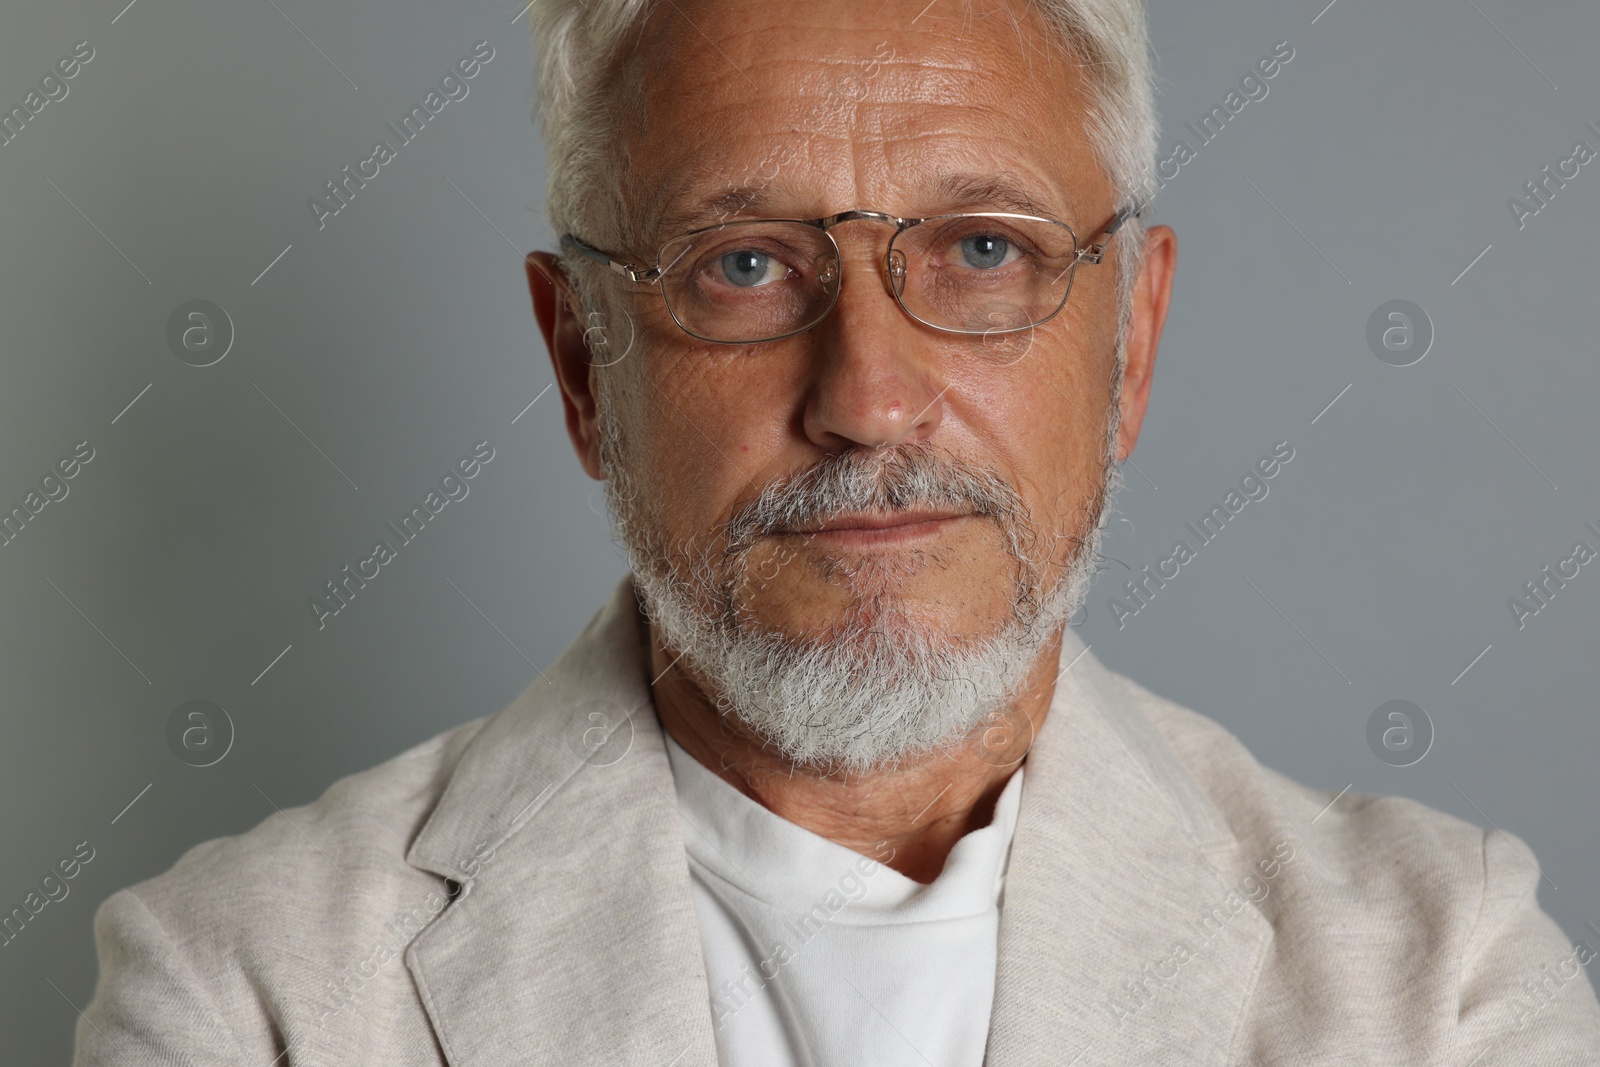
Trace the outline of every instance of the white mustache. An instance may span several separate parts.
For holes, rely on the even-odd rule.
[[[921,509],[957,508],[994,519],[1012,536],[1028,528],[1029,511],[1015,488],[995,471],[938,454],[931,445],[900,446],[886,460],[860,449],[833,454],[798,474],[775,480],[725,524],[728,556],[749,549],[759,538],[818,522],[838,513],[856,511],[897,512]]]

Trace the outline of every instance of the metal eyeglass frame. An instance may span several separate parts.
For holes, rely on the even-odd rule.
[[[1144,205],[1131,205],[1118,211],[1099,232],[1100,240],[1080,248],[1074,229],[1060,220],[1015,213],[993,212],[950,213],[924,217],[904,218],[877,211],[849,210],[825,217],[809,219],[739,219],[732,222],[775,222],[798,223],[822,230],[833,247],[836,261],[842,263],[842,252],[829,229],[844,222],[865,219],[880,221],[896,226],[883,259],[895,300],[907,316],[920,323],[943,332],[985,336],[1030,330],[1055,317],[1065,306],[1071,290],[1070,282],[1060,304],[1046,317],[1024,327],[964,329],[929,322],[908,309],[900,295],[905,273],[903,256],[897,261],[894,255],[894,240],[906,230],[923,222],[956,218],[1012,218],[1048,223],[1062,227],[1073,239],[1075,253],[1069,269],[1074,270],[1079,263],[1101,264],[1109,242],[1127,220],[1142,213]],[[569,232],[560,238],[562,250],[598,262],[633,283],[659,284],[665,269],[659,261],[647,268],[616,259],[614,254],[595,248]],[[798,329],[755,341],[722,341],[697,334],[680,321],[663,288],[659,289],[673,322],[692,337],[716,344],[743,345],[765,343],[791,337],[815,328],[832,312],[843,286],[835,286],[827,306],[812,323]],[[702,234],[727,228],[728,221],[689,231],[663,244],[663,250],[671,244]]]

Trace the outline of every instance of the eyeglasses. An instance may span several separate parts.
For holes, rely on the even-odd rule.
[[[873,220],[895,226],[883,262],[889,287],[900,307],[914,320],[944,332],[990,336],[1026,330],[1050,320],[1065,306],[1078,263],[1101,264],[1108,241],[1140,207],[1127,207],[1115,214],[1095,243],[1081,246],[1072,228],[1057,220],[1012,213],[961,213],[906,219],[875,211],[852,210],[821,218],[740,220],[697,229],[666,242],[649,268],[626,263],[568,233],[560,239],[563,251],[599,262],[630,281],[658,285],[670,316],[681,329],[700,340],[722,344],[750,344],[783,339],[812,329],[832,311],[841,289],[841,251],[830,230],[846,221]]]

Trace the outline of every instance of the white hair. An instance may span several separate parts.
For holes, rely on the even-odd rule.
[[[556,233],[576,232],[591,240],[630,243],[614,146],[619,105],[611,92],[630,39],[660,0],[538,0],[529,11],[539,70],[539,116],[548,160],[548,212]],[[1159,136],[1143,0],[1030,0],[1085,72],[1091,97],[1086,120],[1092,145],[1117,194],[1119,209],[1148,202],[1153,186],[1150,180]],[[1111,243],[1118,272],[1119,334],[1128,321],[1144,231],[1141,219],[1131,218]],[[568,271],[585,306],[594,306],[588,263],[577,263]]]

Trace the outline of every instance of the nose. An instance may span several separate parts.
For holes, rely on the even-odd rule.
[[[813,375],[804,413],[804,431],[811,442],[831,452],[853,447],[882,448],[929,441],[942,421],[947,388],[933,331],[909,318],[896,303],[885,273],[882,236],[874,247],[855,246],[855,255],[840,241],[843,256],[841,288],[833,312],[805,336],[812,347]]]

